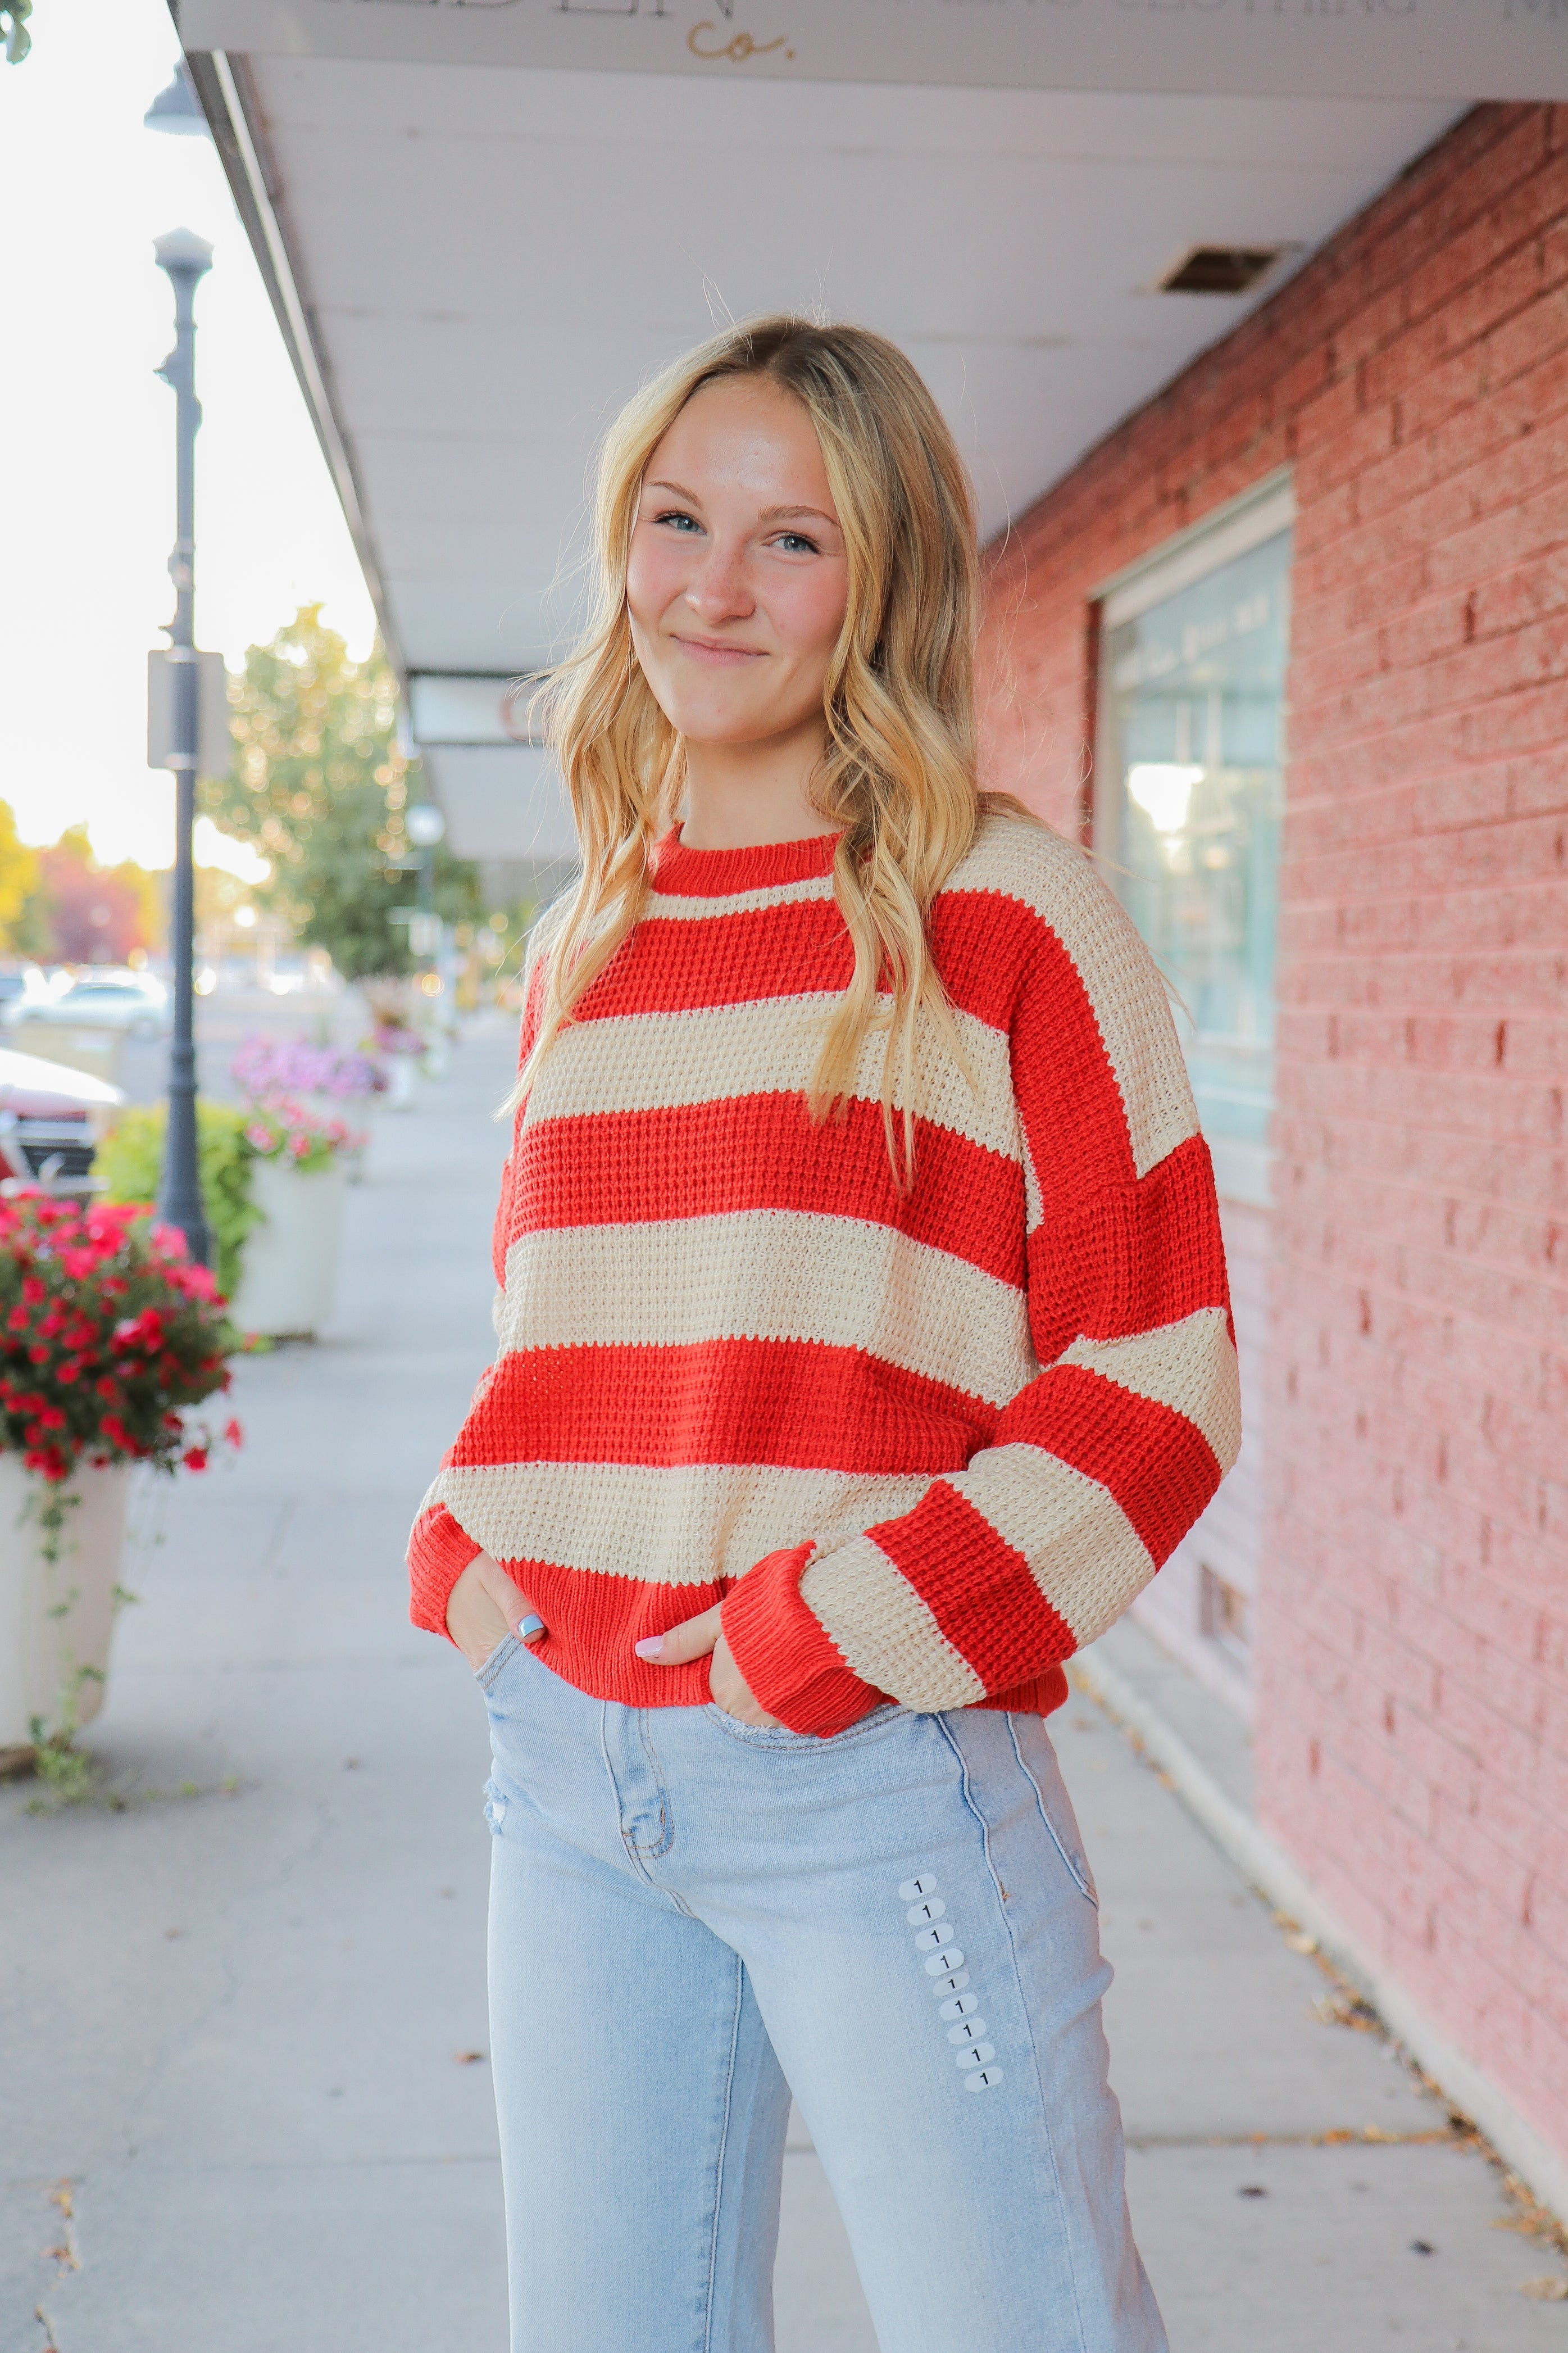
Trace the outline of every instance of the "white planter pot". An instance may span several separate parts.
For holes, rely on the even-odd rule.
[[[340,1158],[327,1167],[306,1173],[280,1161],[258,1160],[251,1164],[252,1198],[264,1215],[245,1241],[240,1281],[229,1314],[240,1330],[269,1337],[312,1336],[330,1315],[335,1294],[346,1173]]]
[[[413,1055],[398,1054],[386,1057],[389,1083],[388,1091],[381,1100],[388,1111],[404,1111],[411,1109],[415,1097],[418,1059]]]
[[[324,1122],[341,1122],[361,1141],[343,1156],[348,1183],[357,1184],[363,1181],[364,1164],[369,1151],[376,1107],[385,1101],[384,1096],[335,1097],[311,1090],[296,1098],[302,1107]]]
[[[131,1465],[80,1469],[63,1491],[69,1503],[58,1538],[59,1558],[49,1562],[37,1509],[48,1494],[45,1482],[25,1470],[16,1453],[0,1453],[0,1752],[34,1745],[33,1721],[41,1718],[47,1733],[81,1725],[97,1715],[104,1695],[130,1488]]]

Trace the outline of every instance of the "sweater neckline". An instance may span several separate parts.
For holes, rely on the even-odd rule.
[[[815,879],[831,872],[839,834],[816,836],[798,840],[732,849],[699,850],[686,847],[676,826],[655,845],[651,884],[656,894],[686,897],[717,897]]]

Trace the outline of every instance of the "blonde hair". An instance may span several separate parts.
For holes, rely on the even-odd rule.
[[[913,1179],[916,1034],[922,1008],[962,1068],[967,1067],[926,934],[931,902],[973,841],[982,803],[976,782],[973,652],[979,600],[976,531],[968,477],[949,429],[921,378],[896,345],[869,331],[778,315],[730,329],[672,364],[629,403],[610,430],[600,455],[595,511],[596,609],[579,648],[552,671],[543,690],[549,735],[559,755],[582,849],[582,878],[549,930],[542,1024],[511,1101],[521,1101],[553,1039],[638,921],[650,894],[649,849],[676,818],[684,774],[681,745],[635,659],[626,597],[629,551],[646,469],[664,435],[696,392],[722,378],[764,377],[797,398],[815,426],[847,550],[849,596],[824,690],[828,743],[808,788],[821,816],[842,829],[835,852],[832,887],[854,948],[854,973],[827,1027],[807,1094],[817,1120],[847,1105],[868,1036],[887,1029],[880,1095],[893,1175],[906,1188]],[[901,1153],[895,1141],[894,1103],[901,1105]]]

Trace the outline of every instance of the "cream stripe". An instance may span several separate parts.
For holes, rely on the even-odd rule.
[[[1079,1648],[1098,1637],[1124,1609],[1154,1574],[1155,1565],[1138,1534],[1107,1489],[1042,1449],[1016,1443],[983,1451],[947,1482],[981,1512],[1005,1542],[1023,1556],[1047,1599],[1071,1628]]]
[[[928,1712],[969,1705],[985,1695],[982,1682],[942,1633],[929,1609],[868,1536],[861,1535],[826,1555],[820,1551],[808,1564],[801,1582],[801,1595],[856,1674],[908,1707]]]
[[[680,1012],[634,1015],[579,1022],[562,1031],[542,1067],[528,1104],[525,1126],[552,1118],[642,1111],[772,1092],[804,1092],[809,1085],[826,1027],[841,1000],[832,991]],[[1008,1038],[964,1013],[954,1016],[979,1094],[975,1094],[922,1012],[917,1043],[921,1114],[1016,1163],[1022,1157],[1018,1122],[1012,1092]],[[852,1092],[860,1100],[879,1102],[885,1039],[874,1031],[862,1047]]]
[[[1232,1467],[1239,1451],[1241,1428],[1237,1364],[1222,1308],[1211,1308],[1144,1334],[1110,1341],[1076,1340],[1058,1361],[1091,1369],[1134,1394],[1163,1404],[1188,1419],[1202,1431],[1225,1473]]]
[[[655,892],[650,898],[643,920],[707,921],[742,913],[764,911],[780,905],[833,899],[833,878],[830,874],[720,896],[691,898]]]
[[[832,1541],[912,1509],[931,1483],[928,1474],[873,1475],[749,1465],[701,1464],[677,1467],[547,1461],[444,1470],[432,1483],[421,1510],[443,1503],[468,1534],[498,1558],[535,1559],[577,1569],[664,1584],[696,1584],[739,1577],[769,1553],[816,1538]]]
[[[1121,1094],[1136,1172],[1141,1177],[1199,1129],[1190,1083],[1163,984],[1146,946],[1127,914],[1080,849],[1058,836],[1018,819],[999,816],[984,820],[973,848],[950,878],[946,890],[997,891],[1032,908],[1060,939],[1086,987]]]
[[[504,1305],[497,1327],[501,1351],[581,1345],[674,1347],[732,1339],[808,1342],[857,1350],[1002,1408],[1036,1375],[1023,1292],[955,1257],[870,1221],[781,1210],[757,1210],[705,1218],[537,1230],[520,1237],[508,1251]]]

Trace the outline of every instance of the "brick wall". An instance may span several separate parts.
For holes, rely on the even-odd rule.
[[[1487,106],[1470,114],[1263,309],[1115,432],[1029,514],[993,561],[985,644],[987,778],[1020,789],[1066,830],[1081,825],[1093,585],[1282,463],[1293,464],[1299,501],[1281,929],[1279,1103],[1264,1380],[1265,1530],[1254,1661],[1260,1813],[1384,1965],[1555,2147],[1568,2149],[1568,110]]]

